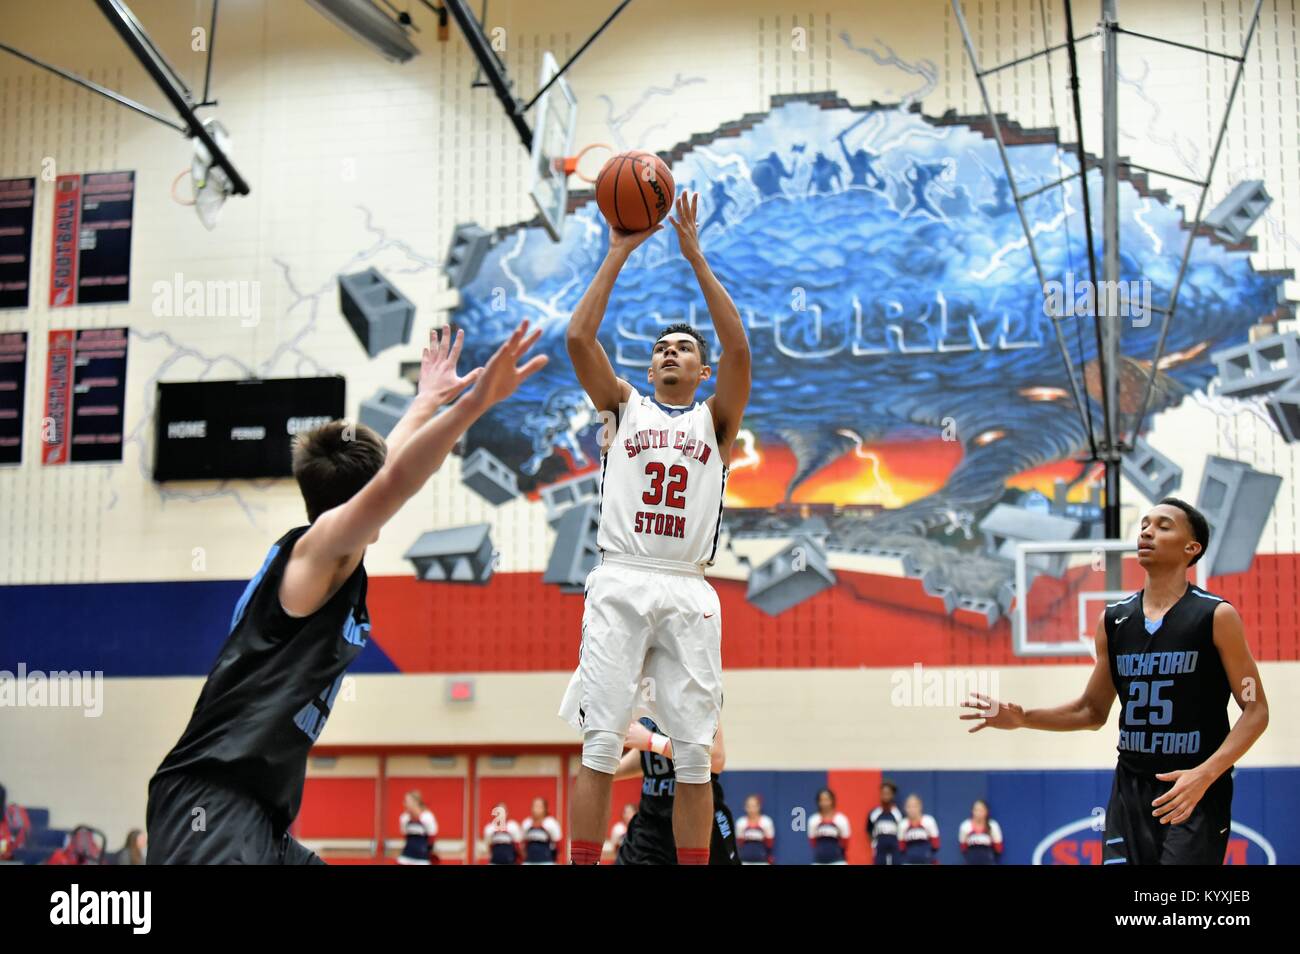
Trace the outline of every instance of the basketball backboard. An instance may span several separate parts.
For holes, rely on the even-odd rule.
[[[1027,542],[1016,544],[1014,606],[1011,616],[1014,653],[1023,657],[1093,657],[1096,622],[1105,605],[1126,598],[1143,586],[1144,573],[1136,558],[1136,544],[1134,540],[1087,539],[1055,542]],[[1117,558],[1121,565],[1119,586],[1107,587],[1107,564]],[[1194,567],[1197,585],[1206,586],[1206,573],[1203,561]]]
[[[564,159],[572,154],[577,115],[577,100],[567,82],[561,77],[538,100],[532,144],[530,171],[530,194],[540,213],[545,228],[554,241],[560,241],[568,201],[567,174],[563,171]],[[547,50],[543,55],[539,81],[539,89],[551,80],[559,70],[555,57]]]

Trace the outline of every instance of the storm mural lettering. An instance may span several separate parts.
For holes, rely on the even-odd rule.
[[[863,551],[884,547],[943,564],[949,577],[967,577],[963,592],[990,594],[1006,581],[1005,560],[991,560],[973,526],[1009,493],[1027,507],[1050,497],[1060,480],[1084,525],[1099,522],[1085,433],[1014,206],[986,122],[891,108],[856,109],[826,94],[784,98],[768,112],[694,138],[668,155],[678,187],[700,191],[703,247],[745,319],[752,351],[754,388],[727,491],[726,528],[734,534],[796,532],[812,509],[824,523],[826,547]],[[467,330],[468,360],[481,363],[521,317],[542,325],[551,364],[469,433],[469,451],[483,446],[518,474],[525,493],[597,466],[599,420],[575,382],[563,343],[568,317],[606,251],[608,232],[592,200],[571,213],[559,244],[537,224],[504,229],[452,317]],[[1210,352],[1245,341],[1253,327],[1270,325],[1291,313],[1280,292],[1287,274],[1256,272],[1246,250],[1207,236],[1198,238],[1154,385],[1153,415],[1205,388],[1215,374]],[[599,336],[618,372],[641,388],[658,328],[686,319],[712,334],[698,291],[668,229],[648,240],[621,275]],[[1188,223],[1169,197],[1136,178],[1121,183],[1121,281],[1147,308],[1168,301]],[[1078,180],[1026,200],[1026,210],[1048,278],[1067,283],[1087,272]],[[1122,318],[1121,424],[1134,425],[1160,325],[1138,307]],[[1009,158],[1025,193],[1069,174],[1076,167],[1051,130],[1014,130]],[[1090,318],[1065,314],[1059,320],[1093,415],[1099,415],[1096,342]],[[1087,179],[1100,203],[1100,175]]]

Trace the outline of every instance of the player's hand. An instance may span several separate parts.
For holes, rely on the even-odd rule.
[[[522,365],[517,364],[539,338],[542,331],[540,327],[528,334],[529,321],[525,319],[519,324],[506,342],[502,344],[487,363],[472,390],[467,397],[486,406],[497,403],[512,395],[523,381],[546,365],[548,358],[545,354],[535,356]]]
[[[634,721],[629,726],[625,739],[625,747],[642,751],[649,751],[651,744],[651,732],[638,721]]]
[[[1186,821],[1190,816],[1213,780],[1205,773],[1198,769],[1191,769],[1156,774],[1156,778],[1161,781],[1173,781],[1174,785],[1170,790],[1153,801],[1153,816],[1158,817],[1161,824],[1177,825]]]
[[[700,247],[697,226],[697,216],[699,197],[699,192],[690,193],[684,192],[678,195],[675,204],[677,217],[669,216],[669,220],[677,233],[680,248],[684,257],[691,261],[702,256]]]
[[[484,368],[476,368],[463,377],[458,375],[456,368],[463,344],[464,330],[457,331],[453,344],[450,329],[431,329],[429,346],[423,350],[418,387],[418,397],[439,406],[449,403],[481,377]]]
[[[981,693],[972,693],[970,699],[963,703],[963,707],[973,709],[977,711],[960,715],[960,720],[978,720],[978,724],[969,729],[972,734],[984,728],[1013,729],[1022,727],[1025,723],[1023,707],[1013,703],[1001,702]]]
[[[645,241],[664,228],[660,223],[653,227],[645,230],[634,232],[623,231],[610,225],[609,233],[610,252],[629,255]]]

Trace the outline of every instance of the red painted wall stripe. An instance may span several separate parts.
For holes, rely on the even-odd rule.
[[[746,602],[744,582],[713,580],[724,611],[724,663],[728,669],[902,667],[917,663],[938,666],[1058,665],[1082,662],[1086,659],[1023,659],[1012,654],[1009,622],[1003,618],[991,627],[968,612],[957,618],[944,615],[941,601],[922,592],[917,581],[840,572],[837,584],[774,618]],[[402,672],[563,671],[576,666],[583,608],[582,594],[565,594],[533,573],[497,574],[487,585],[423,583],[411,577],[371,577],[369,600],[376,641]],[[1251,572],[1211,580],[1209,588],[1236,604],[1245,619],[1249,642],[1260,661],[1300,660],[1300,554],[1258,555]],[[1068,587],[1060,587],[1059,601],[1072,613],[1075,599]]]

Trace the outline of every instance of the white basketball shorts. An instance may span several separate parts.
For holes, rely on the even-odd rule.
[[[635,558],[607,552],[587,577],[579,664],[570,681],[558,715],[576,728],[612,731],[623,737],[631,720],[647,714],[671,740],[711,746],[717,730],[722,704],[720,603],[716,592],[699,568],[691,564]]]

